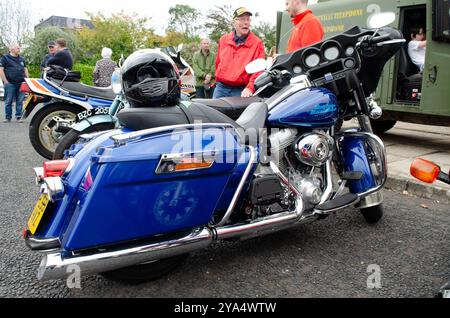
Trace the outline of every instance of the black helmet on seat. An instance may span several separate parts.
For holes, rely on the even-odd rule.
[[[150,107],[173,106],[179,103],[181,96],[180,78],[178,70],[171,58],[158,50],[152,49],[146,49],[135,52],[128,57],[121,68],[123,84],[123,91],[131,107]]]

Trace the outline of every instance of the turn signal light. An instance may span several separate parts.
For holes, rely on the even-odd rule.
[[[62,177],[66,171],[70,164],[70,160],[62,160],[58,161],[53,161],[45,162],[44,165],[44,178],[57,177]]]
[[[175,171],[185,171],[201,169],[206,169],[211,167],[213,163],[214,162],[195,162],[195,160],[185,160],[184,162],[176,164],[175,169]]]
[[[25,93],[30,93],[32,92],[29,86],[26,82],[23,82],[20,87],[20,92]]]
[[[440,174],[441,170],[439,166],[432,162],[422,159],[415,159],[410,168],[411,175],[420,180],[426,183],[430,183],[431,184],[435,182],[438,178]]]

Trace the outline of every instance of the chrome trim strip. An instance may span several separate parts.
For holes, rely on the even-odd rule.
[[[217,123],[210,123],[206,124],[200,124],[178,125],[168,126],[149,129],[131,133],[111,137],[116,147],[124,146],[128,142],[135,139],[140,138],[146,137],[155,134],[159,134],[179,129],[193,129],[198,128],[202,129],[207,128],[220,128],[224,129],[229,128],[235,128],[231,124]]]
[[[250,156],[249,163],[240,182],[236,191],[233,197],[229,207],[227,211],[221,221],[217,224],[214,226],[221,227],[228,223],[232,213],[234,210],[242,192],[244,186],[252,170],[253,166],[256,161],[256,159],[257,153],[255,148],[251,146],[248,146],[248,147],[250,151]]]

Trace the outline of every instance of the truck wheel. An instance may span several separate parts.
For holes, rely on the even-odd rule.
[[[381,134],[386,132],[392,129],[396,125],[397,121],[391,120],[377,121],[371,120],[371,124],[374,132],[376,134]]]
[[[76,130],[72,129],[62,138],[61,138],[59,143],[55,151],[53,156],[53,160],[61,160],[65,158],[64,152],[70,148],[74,144],[76,144],[81,135],[88,134],[98,132],[111,130],[115,128],[115,123],[104,123],[89,127],[86,129],[80,132]]]
[[[383,206],[381,205],[377,205],[379,206],[376,206],[364,209],[361,209],[361,212],[364,217],[369,224],[375,224],[379,222],[382,218],[384,213],[383,210]]]
[[[110,280],[128,284],[138,284],[147,282],[155,280],[160,278],[168,274],[173,271],[180,266],[185,262],[189,255],[188,253],[183,255],[174,257],[145,264],[130,267],[109,272],[103,273],[101,275]]]
[[[80,110],[66,104],[52,104],[54,105],[45,106],[35,115],[31,121],[29,129],[29,138],[34,149],[44,158],[51,160],[60,140],[65,135],[56,131],[58,121],[65,121],[71,124],[75,123],[78,114]]]

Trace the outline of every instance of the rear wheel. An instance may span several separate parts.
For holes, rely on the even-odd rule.
[[[29,138],[34,149],[42,156],[47,159],[51,160],[58,145],[64,134],[56,131],[59,122],[64,122],[69,125],[73,125],[80,110],[69,105],[65,104],[53,104],[55,105],[46,106],[37,113],[33,118],[30,124],[29,133]]]
[[[392,129],[396,125],[397,121],[393,120],[385,120],[381,121],[377,120],[378,121],[372,120],[371,119],[371,123],[374,133],[377,134],[381,134],[386,132]]]
[[[130,267],[109,272],[103,273],[101,275],[110,280],[130,284],[138,284],[147,282],[155,280],[167,275],[183,264],[186,260],[190,254],[184,254],[184,255],[172,257],[167,259],[160,260],[145,264],[138,265]]]
[[[384,213],[383,208],[383,207],[380,203],[380,205],[368,208],[362,209],[361,208],[361,212],[363,216],[369,224],[375,224],[379,222],[382,218]]]
[[[111,130],[115,128],[115,123],[104,123],[102,124],[94,125],[80,132],[76,130],[72,129],[63,137],[61,138],[53,156],[53,160],[60,160],[64,159],[64,155],[65,151],[69,149],[73,144],[76,144],[79,139],[81,135],[88,134],[98,132]]]

